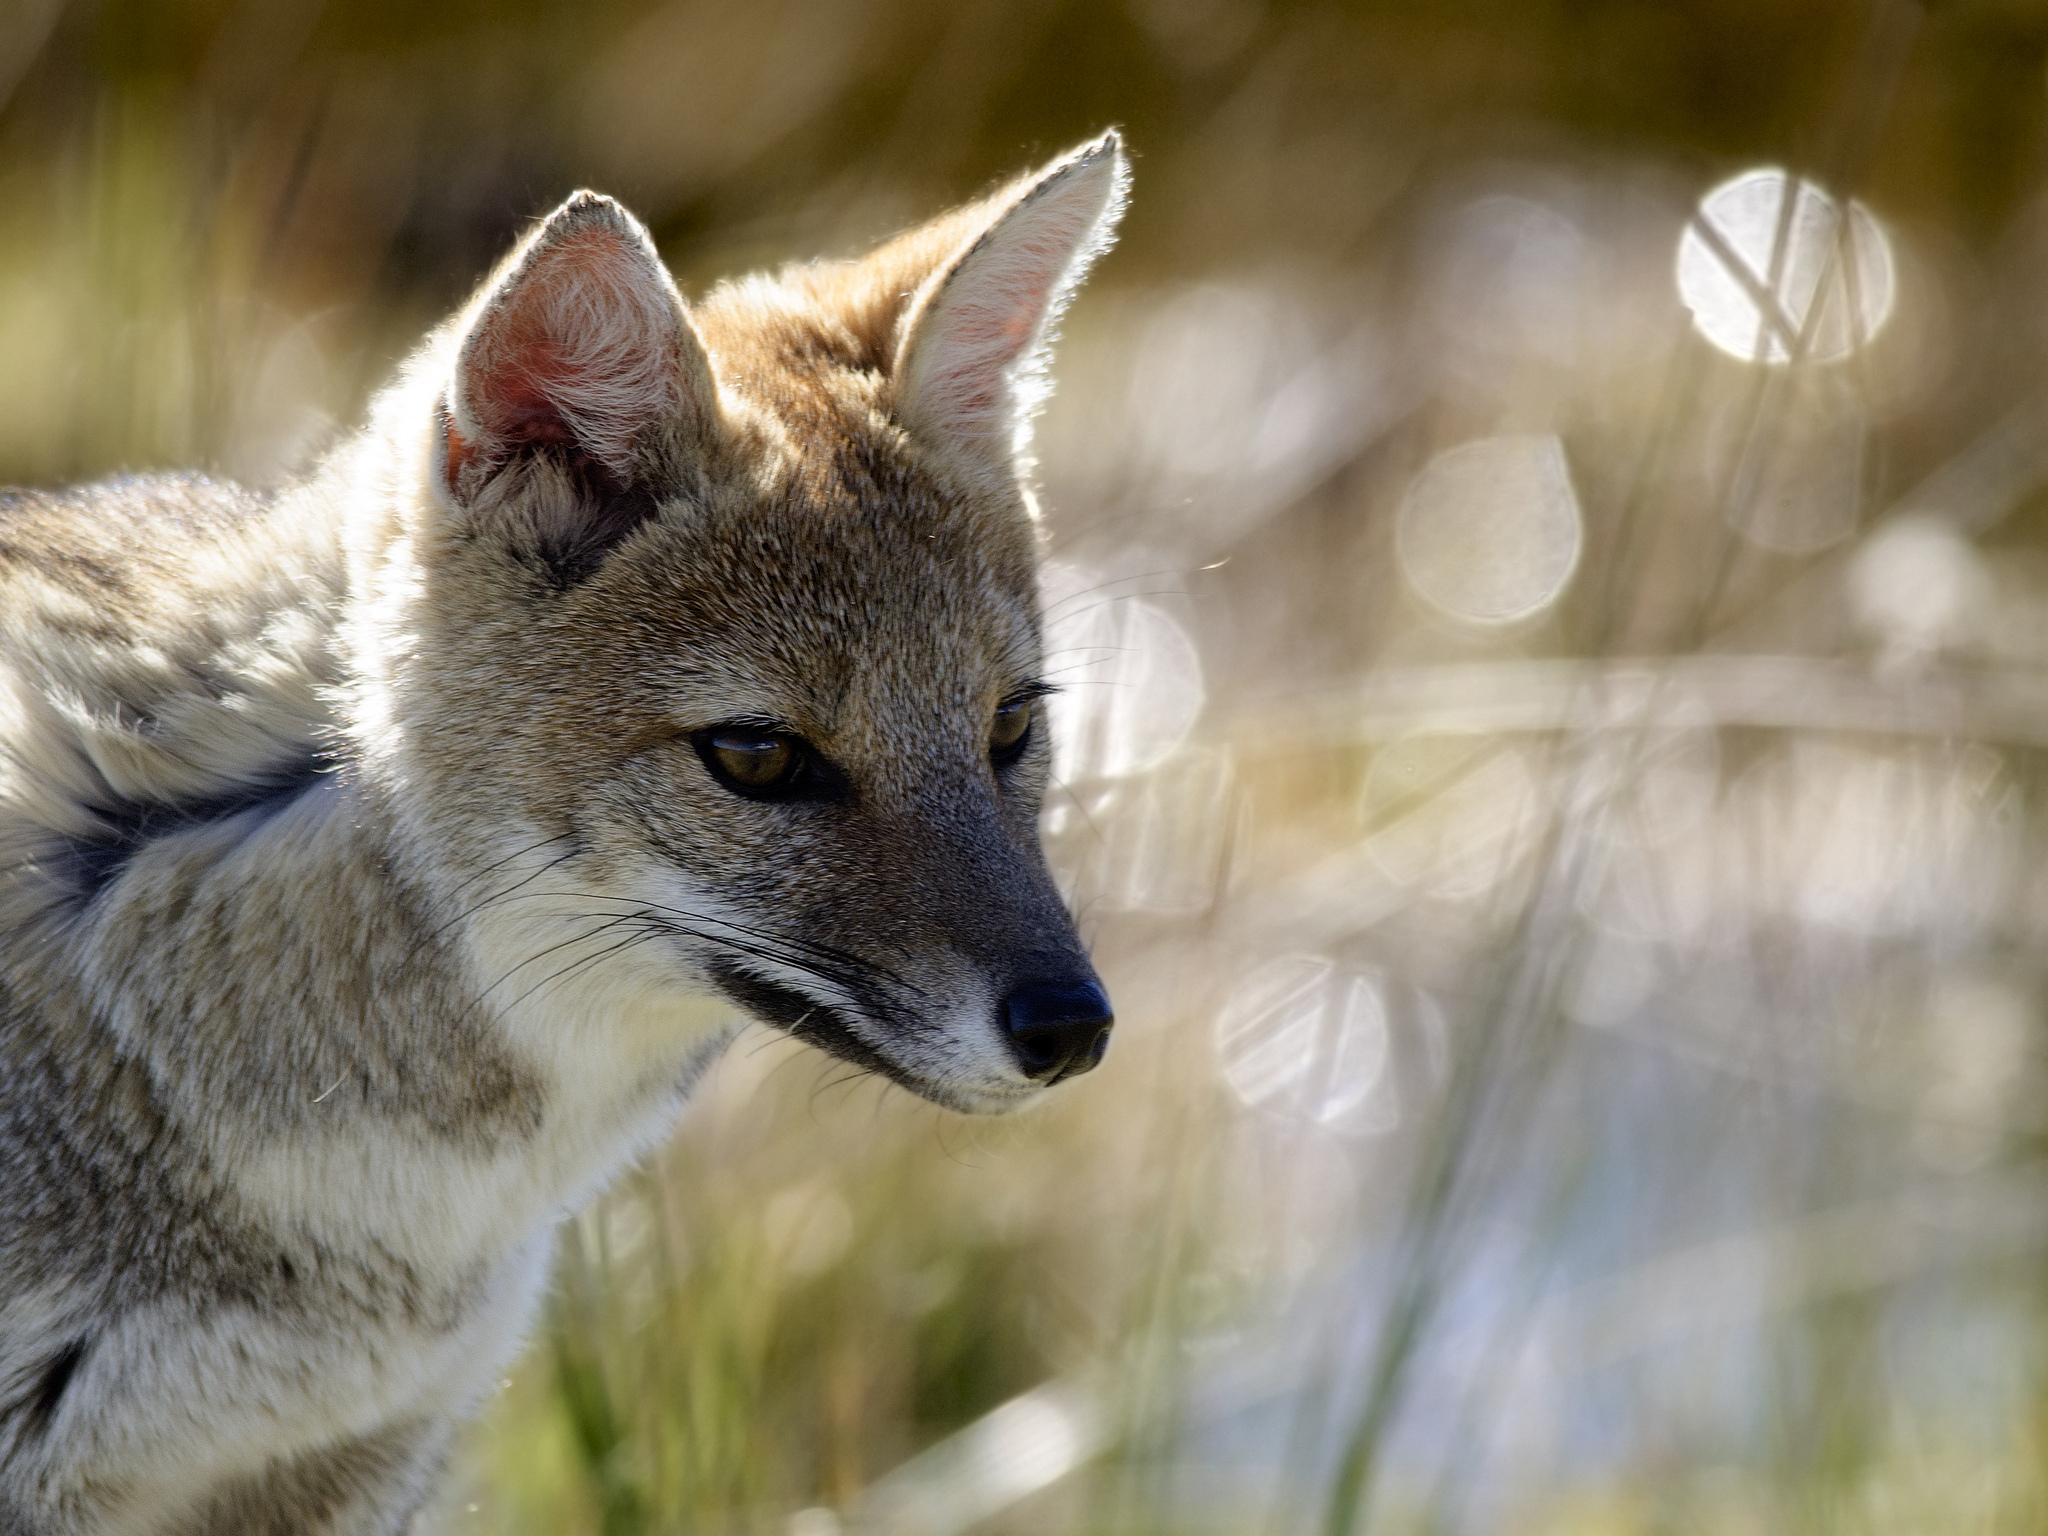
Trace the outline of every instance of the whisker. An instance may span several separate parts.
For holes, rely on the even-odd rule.
[[[400,964],[409,964],[427,944],[431,943],[453,927],[498,901],[504,899],[575,855],[573,847],[503,890],[488,896],[452,916],[420,937],[404,956]],[[565,833],[543,839],[510,855],[457,885],[455,889],[460,891],[519,858],[573,834]]]
[[[674,913],[693,922],[712,922],[759,939],[768,940],[812,953],[862,972],[875,971],[907,990],[922,994],[922,990],[881,964],[830,945],[780,934],[756,927],[702,914],[690,913],[656,903],[644,903],[650,910]]]
[[[1067,799],[1089,830],[1098,846],[1107,846],[1106,837],[1101,827],[1091,814],[1081,796],[1075,791],[1070,782],[1056,775],[1049,775],[1050,780]]]
[[[607,930],[634,921],[631,914],[606,917],[588,932],[574,935],[527,956],[509,968],[479,992],[470,1004],[471,1009],[481,1006],[499,988],[528,966],[570,947],[596,938]],[[592,921],[595,914],[581,919],[572,918],[568,921]]]
[[[639,944],[650,942],[657,934],[645,932],[631,935],[601,950],[579,957],[558,969],[548,977],[530,987],[511,1002],[513,1006],[546,987],[564,979],[580,969]]]
[[[1056,602],[1043,606],[1042,612],[1048,618],[1071,602],[1137,582],[1171,577],[1178,579],[1186,576],[1186,567],[1175,567],[1109,579],[1061,596]],[[1105,601],[1125,601],[1153,594],[1143,593],[1124,593]]]
[[[565,897],[629,905],[649,915],[666,914],[676,921],[677,934],[726,945],[756,958],[774,961],[851,989],[870,977],[881,976],[902,991],[923,997],[924,990],[885,965],[832,946],[656,902],[584,892],[534,892],[533,897]],[[734,931],[762,944],[774,946],[779,952],[747,948],[738,942],[691,925],[708,923]],[[837,974],[818,963],[822,960],[839,969]]]
[[[815,963],[795,958],[768,945],[723,935],[702,932],[668,919],[650,915],[649,921],[658,923],[673,934],[720,945],[731,952],[774,964],[783,965],[850,991],[857,991],[863,978],[857,973],[830,970]]]
[[[757,1043],[743,1053],[749,1059],[774,1046],[784,1043],[788,1037],[777,1031],[769,1029],[759,1029],[761,1037]]]
[[[810,1099],[814,1111],[818,1099],[827,1092],[839,1088],[856,1088],[864,1080],[872,1079],[886,1081],[878,1078],[870,1069],[850,1064],[842,1064],[845,1069],[837,1075],[828,1077],[815,1084]]]

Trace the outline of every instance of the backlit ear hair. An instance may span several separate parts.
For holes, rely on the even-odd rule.
[[[955,259],[936,270],[916,291],[900,322],[894,370],[897,418],[913,436],[948,446],[1008,476],[1027,449],[1031,419],[1049,391],[1047,352],[1058,316],[1091,264],[1110,244],[1127,195],[1128,171],[1118,135],[1112,130],[986,204],[994,219]]]
[[[468,504],[499,467],[535,448],[556,447],[595,464],[621,485],[633,481],[640,450],[650,432],[667,424],[704,420],[715,408],[715,392],[704,350],[645,229],[614,200],[585,190],[569,198],[511,255],[473,307],[457,357],[448,406],[445,480],[455,501]]]

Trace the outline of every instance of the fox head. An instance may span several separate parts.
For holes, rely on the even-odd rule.
[[[468,926],[487,997],[562,1043],[583,1025],[571,1013],[609,1008],[658,1035],[666,1000],[711,989],[767,1022],[956,1109],[1002,1110],[1101,1059],[1111,1010],[1045,866],[1035,825],[1050,766],[1032,517],[1021,478],[1052,325],[1120,215],[1128,171],[1110,134],[978,203],[903,235],[861,260],[739,280],[686,307],[639,222],[609,198],[579,192],[534,229],[380,409],[377,437],[399,445],[374,560],[358,549],[368,683],[356,709],[367,751]]]

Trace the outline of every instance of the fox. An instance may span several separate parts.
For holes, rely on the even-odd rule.
[[[661,1140],[713,1060],[750,1019],[961,1113],[1014,1111],[1103,1060],[1113,1010],[1038,842],[1050,747],[1031,435],[1060,313],[1113,236],[1128,194],[1128,160],[1115,130],[862,256],[733,279],[686,304],[643,225],[615,200],[584,190],[545,216],[368,406],[364,426],[293,482],[261,492],[200,475],[140,476],[0,498],[0,1531],[10,1536],[382,1535],[420,1528],[455,1434],[506,1369],[544,1294],[555,1227]]]

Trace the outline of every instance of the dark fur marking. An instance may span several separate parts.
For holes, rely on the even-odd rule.
[[[542,443],[527,445],[510,466],[516,471],[525,463],[545,455],[559,462],[576,492],[574,517],[567,525],[542,531],[535,542],[514,552],[536,568],[551,589],[560,594],[580,584],[596,572],[610,552],[645,523],[658,518],[661,504],[653,490],[641,485],[622,483],[608,468],[587,453]]]
[[[178,1536],[303,1536],[308,1532],[336,1530],[362,1531],[372,1528],[395,1533],[411,1529],[409,1518],[425,1501],[427,1490],[442,1459],[439,1438],[418,1424],[402,1424],[274,1461],[261,1471],[216,1489],[201,1507],[174,1528]]]
[[[554,588],[564,592],[594,575],[610,551],[644,523],[658,517],[658,506],[653,496],[643,490],[608,496],[594,503],[583,526],[572,534],[543,542],[538,554]]]
[[[748,974],[728,961],[713,961],[709,968],[713,982],[735,1003],[755,1017],[850,1064],[885,1077],[919,1094],[926,1091],[916,1078],[899,1067],[855,1034],[838,1012],[784,986]]]
[[[172,804],[131,802],[118,807],[95,807],[106,826],[98,836],[68,839],[51,864],[62,869],[79,895],[90,900],[116,880],[136,853],[150,843],[178,833],[257,811],[264,822],[291,805],[335,766],[323,757],[310,757],[300,762],[280,767],[273,778],[206,799]]]
[[[55,1416],[64,1394],[86,1356],[91,1342],[89,1338],[79,1338],[66,1345],[43,1369],[31,1394],[18,1406],[25,1414],[25,1423],[30,1433],[39,1435],[47,1431]]]

